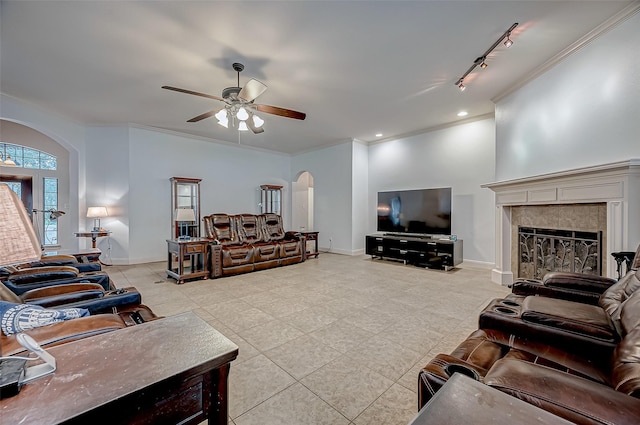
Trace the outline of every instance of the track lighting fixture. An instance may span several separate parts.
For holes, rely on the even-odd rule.
[[[504,42],[503,44],[508,48],[512,46],[513,42],[510,38],[510,32],[507,36],[507,38]]]
[[[478,66],[484,69],[488,66],[486,60],[489,54],[504,40],[504,44],[507,48],[511,46],[513,42],[510,38],[511,33],[518,25],[518,23],[514,23],[511,27],[504,32],[489,48],[486,52],[480,56],[476,58],[472,65],[455,83],[462,92],[466,88],[463,83],[463,80]]]

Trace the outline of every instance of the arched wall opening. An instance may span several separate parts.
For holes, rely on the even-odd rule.
[[[314,186],[312,174],[307,171],[304,171],[298,174],[297,178],[292,184],[292,230],[299,231],[313,231],[314,227]]]

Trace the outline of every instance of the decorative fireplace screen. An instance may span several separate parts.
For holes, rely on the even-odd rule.
[[[563,271],[597,275],[601,275],[602,260],[601,247],[602,232],[590,232],[544,229],[525,227],[518,227],[519,253],[518,278],[542,279],[546,273],[553,271]]]

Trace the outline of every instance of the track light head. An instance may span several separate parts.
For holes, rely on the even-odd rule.
[[[461,92],[465,90],[466,88],[466,87],[461,81],[458,86],[458,87]]]
[[[486,62],[486,57],[483,57],[481,62],[480,67],[483,69],[487,68],[488,64]]]
[[[513,45],[513,41],[510,38],[510,33],[508,33],[506,39],[503,44],[508,48],[512,46]]]

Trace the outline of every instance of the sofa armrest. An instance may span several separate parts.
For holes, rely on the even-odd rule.
[[[512,359],[502,359],[495,363],[484,378],[484,383],[575,423],[627,424],[640,422],[640,400],[617,391],[605,385],[539,365]]]
[[[301,240],[302,236],[303,237],[301,233],[300,232],[292,231],[289,231],[285,232],[285,239],[290,240]]]

